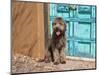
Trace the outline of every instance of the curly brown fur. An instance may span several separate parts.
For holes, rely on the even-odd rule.
[[[49,41],[48,50],[47,49],[46,60],[44,61],[49,62],[51,61],[55,63],[53,64],[57,64],[56,65],[60,63],[64,64],[65,62],[66,64],[66,59],[64,50],[66,45],[65,30],[66,32],[66,25],[64,21],[61,17],[56,17],[58,18],[55,18],[52,24],[53,28],[53,32],[52,37]]]

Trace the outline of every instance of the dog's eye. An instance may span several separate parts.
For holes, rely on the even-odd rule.
[[[63,23],[58,23],[61,25],[63,25]]]

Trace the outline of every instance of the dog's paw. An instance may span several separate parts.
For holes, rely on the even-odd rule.
[[[66,61],[61,61],[61,64],[66,64]]]
[[[45,63],[50,63],[50,60],[49,59],[45,59]]]
[[[60,63],[58,62],[54,62],[54,65],[58,65]]]

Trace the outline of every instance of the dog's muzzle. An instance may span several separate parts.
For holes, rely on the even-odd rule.
[[[56,35],[59,36],[61,35],[61,29],[60,28],[56,28],[55,31]]]

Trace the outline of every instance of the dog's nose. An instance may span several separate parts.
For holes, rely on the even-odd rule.
[[[56,27],[56,30],[59,31],[61,29],[58,27]]]

